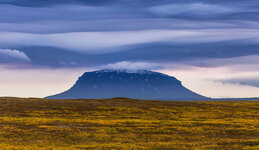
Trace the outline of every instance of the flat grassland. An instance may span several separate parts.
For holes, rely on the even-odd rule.
[[[191,149],[198,150],[213,149],[236,150],[240,149],[251,150],[259,150],[259,101],[219,101],[179,102],[151,101],[125,99],[121,98],[101,100],[56,100],[36,99],[0,98],[0,149],[12,149],[53,150],[108,149],[142,149],[165,150],[180,150]]]

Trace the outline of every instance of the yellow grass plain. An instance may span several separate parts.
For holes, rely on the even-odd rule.
[[[0,150],[71,150],[94,149],[118,149],[125,150],[130,149],[173,150],[237,150],[241,149],[248,150],[259,150],[259,101],[209,101],[185,102],[175,101],[171,102],[161,101],[134,100],[122,98],[99,100],[58,100],[10,98],[0,98]]]

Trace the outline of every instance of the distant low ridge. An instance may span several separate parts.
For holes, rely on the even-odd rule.
[[[47,98],[52,99],[101,99],[119,97],[124,97],[138,99],[161,100],[205,100],[210,99],[195,93],[184,87],[179,80],[174,77],[164,74],[147,70],[123,70],[106,69],[102,70],[84,73],[77,81],[72,88],[62,93],[55,95],[47,97]]]

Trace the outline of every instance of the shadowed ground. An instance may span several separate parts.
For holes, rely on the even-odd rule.
[[[71,150],[76,149],[150,149],[158,150],[171,149],[181,150],[188,149],[226,149],[230,150],[243,149],[259,149],[259,101],[228,101],[178,102],[152,101],[126,99],[122,98],[102,100],[56,100],[34,99],[0,98],[0,149],[58,149],[62,150],[67,149]]]

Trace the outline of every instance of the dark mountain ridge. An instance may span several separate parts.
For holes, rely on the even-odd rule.
[[[47,97],[47,98],[52,99],[101,99],[119,97],[124,97],[138,99],[163,100],[205,100],[210,99],[195,93],[182,86],[181,82],[174,77],[169,76],[165,74],[160,73],[146,70],[120,70],[106,69],[102,70],[84,73],[77,81],[72,88],[62,93],[55,95]]]

